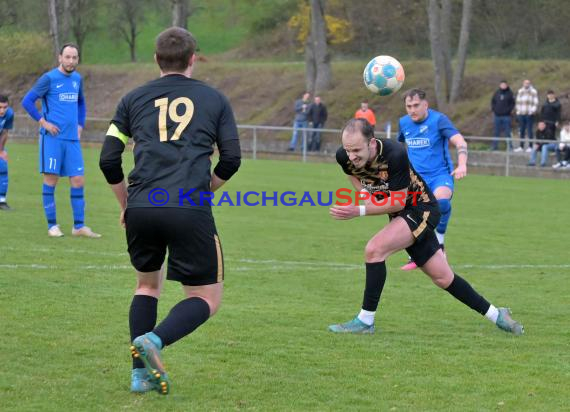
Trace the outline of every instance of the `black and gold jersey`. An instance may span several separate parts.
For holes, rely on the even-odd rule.
[[[387,196],[390,191],[396,191],[407,190],[406,207],[415,206],[414,202],[429,207],[437,207],[437,200],[427,185],[421,177],[413,168],[409,161],[405,148],[401,143],[388,139],[376,139],[378,143],[378,155],[364,167],[359,169],[354,166],[344,148],[340,147],[336,153],[337,161],[347,175],[354,176],[360,180],[362,187],[370,193],[382,192]]]
[[[176,74],[162,77],[152,81],[132,91],[122,98],[113,117],[109,135],[117,137],[126,144],[129,137],[134,141],[134,168],[128,177],[128,207],[153,207],[157,202],[152,202],[153,196],[158,196],[162,207],[187,207],[201,204],[201,193],[210,191],[211,171],[211,158],[216,144],[220,152],[220,164],[223,157],[237,159],[238,165],[240,156],[238,134],[233,112],[226,97],[213,88],[198,80]],[[223,176],[223,166],[218,176],[225,180],[233,173],[227,172],[227,176]],[[231,153],[224,152],[224,148],[232,147]]]

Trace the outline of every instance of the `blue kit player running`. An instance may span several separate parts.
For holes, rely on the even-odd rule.
[[[70,176],[70,196],[74,222],[72,235],[93,238],[102,237],[84,224],[84,165],[79,138],[85,124],[86,110],[81,77],[75,70],[79,61],[78,47],[73,44],[64,44],[59,53],[59,66],[42,75],[23,99],[22,105],[32,118],[40,123],[39,150],[39,169],[43,176],[43,205],[48,225],[48,236],[53,237],[63,236],[56,219],[55,189],[60,176]],[[35,108],[35,101],[41,98],[42,114]]]
[[[8,186],[8,156],[5,147],[8,137],[8,130],[13,129],[13,118],[14,116],[13,109],[9,107],[9,101],[8,97],[4,95],[0,95],[0,210],[11,210],[6,201]]]
[[[463,137],[445,114],[429,109],[425,91],[418,89],[411,89],[404,96],[406,110],[408,114],[400,119],[398,140],[406,143],[409,159],[414,168],[422,177],[436,197],[441,214],[435,233],[442,248],[444,247],[444,237],[451,214],[451,200],[454,188],[454,177],[459,180],[467,175],[467,144]],[[458,155],[458,164],[455,170],[449,151],[449,142],[456,147]],[[404,270],[412,270],[418,268],[411,258],[408,263],[400,269]]]

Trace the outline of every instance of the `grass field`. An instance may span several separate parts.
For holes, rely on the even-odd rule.
[[[304,410],[375,410],[550,411],[569,410],[567,394],[570,371],[568,312],[570,285],[568,206],[570,191],[567,181],[475,176],[458,183],[447,243],[450,263],[496,306],[509,306],[526,327],[526,336],[515,337],[502,332],[434,286],[421,273],[402,273],[396,268],[405,261],[402,252],[388,260],[388,278],[377,322],[379,333],[372,336],[339,336],[327,333],[327,325],[352,318],[360,307],[363,284],[363,249],[367,240],[386,223],[385,217],[368,217],[345,222],[332,221],[325,207],[218,207],[215,214],[226,257],[225,299],[219,314],[196,332],[163,352],[172,381],[172,393],[165,398],[153,393],[140,396],[129,394],[130,363],[127,315],[134,283],[122,229],[118,225],[118,206],[97,168],[98,149],[86,149],[87,224],[105,236],[99,240],[77,239],[70,237],[71,221],[67,182],[62,182],[57,191],[59,221],[67,237],[60,239],[48,239],[41,204],[41,182],[36,170],[37,146],[11,143],[9,201],[14,211],[0,214],[0,322],[2,326],[0,386],[0,410],[256,410],[267,411]],[[267,161],[245,161],[240,171],[225,188],[229,191],[333,191],[348,184],[336,165]],[[182,297],[178,285],[168,281],[159,308],[159,319]]]

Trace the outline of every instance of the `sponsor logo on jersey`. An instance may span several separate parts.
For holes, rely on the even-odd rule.
[[[417,148],[428,147],[430,146],[430,142],[428,138],[409,138],[411,139],[406,139],[406,143],[409,148]]]
[[[421,134],[425,133],[426,131],[427,133],[428,127],[427,125],[424,125],[420,127],[419,132]]]
[[[77,102],[78,100],[78,93],[60,93],[59,96],[59,101],[66,102]]]
[[[78,88],[78,83],[75,81],[72,82],[73,88],[77,90]]]

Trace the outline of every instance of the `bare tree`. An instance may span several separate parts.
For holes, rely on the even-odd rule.
[[[472,0],[464,0],[463,3],[462,17],[459,41],[457,55],[457,66],[453,76],[450,98],[450,104],[454,104],[459,96],[464,75],[470,33],[470,29],[472,13]]]
[[[187,22],[188,18],[190,15],[190,7],[187,0],[171,0],[172,6],[172,26],[183,27],[181,28],[188,29]]]
[[[136,62],[136,40],[138,35],[140,34],[139,25],[142,21],[144,16],[143,12],[145,8],[136,0],[117,0],[116,5],[118,8],[116,15],[120,20],[116,19],[114,23],[118,29],[118,31],[129,47],[130,57],[131,62]]]
[[[315,93],[319,93],[329,88],[332,77],[330,62],[330,56],[327,43],[327,30],[325,18],[324,7],[325,0],[310,0],[311,8],[311,18],[310,31],[305,48],[306,82],[307,90]]]
[[[70,0],[64,0],[63,4],[62,15],[61,37],[63,40],[63,42],[68,42],[70,38],[70,27],[71,27],[70,23],[71,19],[71,9]]]
[[[74,0],[70,9],[71,23],[71,29],[76,43],[81,51],[83,50],[83,45],[88,33],[95,27],[96,17],[96,3],[92,0]]]
[[[428,16],[431,51],[434,68],[434,87],[438,108],[444,111],[448,104],[453,104],[459,96],[464,74],[471,26],[472,8],[472,0],[464,0],[459,40],[457,52],[457,65],[454,71],[452,66],[451,43],[451,0],[429,0],[428,7]]]
[[[48,10],[50,29],[50,35],[52,39],[52,45],[53,43],[55,61],[57,62],[59,53],[60,44],[58,28],[57,4],[56,0],[48,0]]]
[[[442,47],[442,55],[445,78],[445,88],[444,93],[447,99],[449,99],[450,93],[450,87],[453,75],[451,47],[451,28],[452,6],[451,0],[441,0],[440,28],[440,32]]]
[[[441,38],[441,21],[440,4],[438,0],[429,0],[428,7],[428,16],[430,40],[431,52],[434,69],[434,86],[437,105],[440,110],[443,110],[446,104],[446,100],[443,83],[443,75],[445,63],[444,62],[443,46]]]

